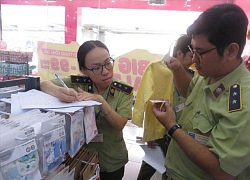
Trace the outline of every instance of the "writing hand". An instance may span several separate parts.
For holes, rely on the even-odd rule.
[[[77,93],[74,89],[70,88],[59,87],[58,90],[59,91],[58,95],[58,99],[63,102],[73,102],[77,100],[76,97]]]

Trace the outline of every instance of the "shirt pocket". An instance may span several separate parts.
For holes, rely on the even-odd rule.
[[[208,116],[203,112],[199,110],[198,110],[193,114],[195,114],[193,118],[192,117],[191,121],[193,125],[193,129],[196,130],[200,131],[203,134],[210,134],[214,126],[214,124],[210,121]]]

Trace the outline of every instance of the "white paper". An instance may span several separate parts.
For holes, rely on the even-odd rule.
[[[162,106],[165,102],[165,104],[169,105],[169,102],[164,100],[148,100],[151,102],[155,104],[156,103],[163,103]]]
[[[11,94],[11,103],[12,101],[11,106],[11,116],[12,116],[23,113],[27,112],[29,110],[26,110],[22,109],[21,104],[19,99],[18,94]]]
[[[161,100],[150,100],[150,102],[155,103],[162,103],[167,101]]]
[[[77,111],[82,109],[84,107],[67,107],[65,108],[60,108],[46,109],[46,110],[60,113],[75,113]]]
[[[164,173],[166,171],[165,164],[165,157],[163,153],[163,152],[159,146],[155,146],[155,149],[150,148],[146,145],[140,145],[143,150],[144,150],[145,154],[143,158],[142,159],[147,163],[150,165],[159,172],[162,173]]]
[[[48,94],[41,91],[36,91],[32,90],[34,91],[20,92],[18,94],[22,109],[32,109],[36,108],[43,109],[62,108],[71,107],[85,107],[97,105],[99,105],[102,103],[95,101],[77,101],[70,103],[62,102],[57,98],[53,96]]]

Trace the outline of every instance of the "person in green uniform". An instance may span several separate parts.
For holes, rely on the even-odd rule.
[[[110,56],[108,48],[101,41],[95,40],[91,40],[83,43],[79,48],[77,54],[77,58],[80,71],[85,76],[73,76],[63,79],[68,88],[63,87],[57,79],[49,81],[41,81],[41,90],[54,96],[63,102],[67,102],[87,100],[94,100],[102,103],[101,105],[95,107],[96,121],[98,130],[98,134],[93,141],[86,145],[86,146],[90,153],[98,152],[99,163],[100,167],[100,180],[120,180],[123,178],[125,165],[128,161],[128,151],[127,151],[122,131],[128,120],[132,118],[133,88],[121,81],[113,77],[113,71],[114,61]]]
[[[246,41],[246,35],[248,23],[247,17],[244,11],[237,5],[228,3],[213,6],[204,11],[187,29],[187,34],[192,37],[191,46],[190,48],[193,53],[193,62],[199,74],[192,79],[187,74],[185,70],[178,60],[171,58],[166,64],[173,72],[176,85],[180,94],[187,98],[185,102],[185,106],[177,125],[174,113],[168,103],[166,103],[161,112],[158,103],[153,108],[154,113],[157,118],[165,127],[171,140],[167,153],[166,160],[167,174],[171,179],[178,180],[190,179],[195,180],[202,180],[215,179],[230,180],[234,179],[241,180],[248,180],[250,176],[250,94],[250,74],[246,68],[241,57]]]
[[[179,60],[182,65],[186,70],[191,77],[195,76],[194,75],[194,71],[189,67],[192,65],[192,54],[188,47],[189,46],[191,45],[191,37],[190,37],[185,34],[182,34],[176,41],[171,56],[172,56]],[[183,98],[177,90],[175,86],[173,86],[173,99],[172,106],[174,111],[176,115],[176,119],[180,119],[179,118],[184,106],[185,98]],[[142,161],[141,167],[138,175],[137,180],[150,180],[156,171],[155,169],[144,161]],[[163,138],[157,139],[154,141],[147,142],[148,147],[154,149],[156,144],[159,145],[163,152],[165,157],[170,139],[169,137],[165,136]],[[165,176],[165,174],[162,175]]]

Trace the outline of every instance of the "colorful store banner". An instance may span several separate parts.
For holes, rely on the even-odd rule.
[[[47,80],[55,78],[54,74],[57,73],[61,77],[67,77],[67,76],[80,74],[78,65],[77,60],[76,54],[79,47],[79,44],[75,42],[70,44],[62,44],[43,42],[38,42],[38,73],[41,80]],[[142,76],[146,69],[149,64],[154,61],[160,60],[164,56],[157,54],[153,54],[146,50],[141,49],[137,49],[122,55],[115,58],[114,77],[124,81],[134,87],[134,95],[136,95]]]
[[[54,74],[56,73],[61,77],[66,77],[73,74],[80,74],[79,69],[76,57],[77,57],[76,53],[79,47],[79,44],[75,42],[68,44],[51,43],[47,42],[38,42],[37,49],[38,47],[38,73],[40,77],[41,80],[46,80],[53,79],[55,78]]]

